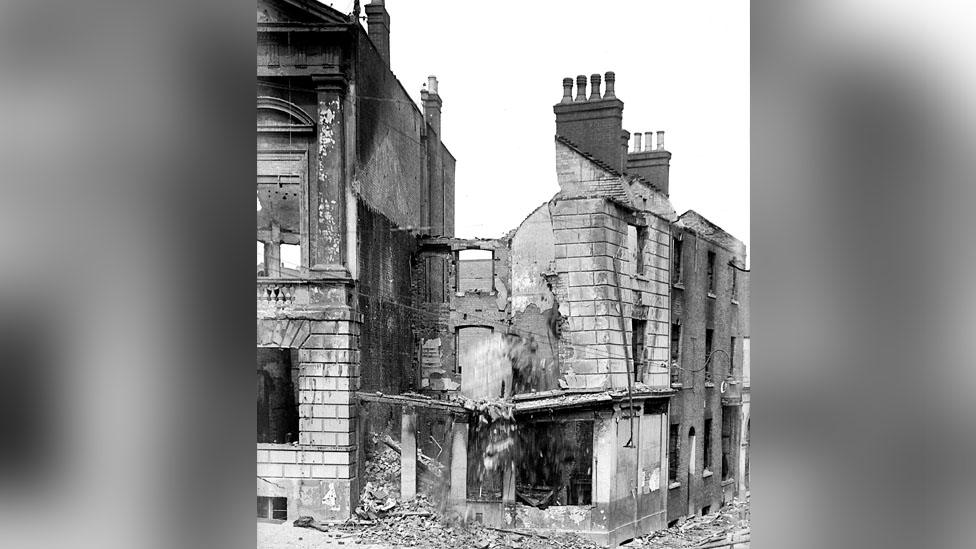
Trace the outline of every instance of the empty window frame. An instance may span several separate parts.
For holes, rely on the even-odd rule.
[[[668,483],[678,482],[679,456],[680,425],[672,423],[669,427],[668,452]]]
[[[301,207],[306,182],[307,164],[304,153],[292,152],[282,153],[259,152],[257,162],[257,240],[263,244],[264,252],[263,268],[264,276],[293,278],[298,276],[302,262],[300,245],[303,222],[301,215]]]
[[[714,329],[706,329],[705,334],[705,355],[704,364],[705,380],[710,382],[713,378],[712,374],[713,370],[713,363],[712,358]]]
[[[635,381],[641,381],[641,373],[644,363],[643,358],[645,343],[646,320],[636,319],[631,319],[631,326],[632,352],[631,354],[634,366],[634,377]]]
[[[645,275],[646,267],[645,254],[647,253],[646,246],[649,233],[649,227],[637,227],[637,239],[636,262],[637,275]]]
[[[682,263],[683,243],[679,234],[672,239],[672,284],[679,284],[682,276]]]
[[[260,518],[278,520],[287,520],[287,498],[283,497],[277,497],[257,496],[257,517]]]
[[[708,293],[714,295],[716,291],[715,262],[716,260],[716,254],[712,251],[707,251],[707,287]]]
[[[671,326],[670,347],[670,365],[672,382],[680,382],[680,352],[681,330],[681,325],[677,323],[673,323]]]
[[[518,432],[519,457],[516,462],[516,498],[519,502],[538,507],[570,505],[591,505],[592,498],[593,420],[556,421],[534,422],[520,425]]]
[[[737,270],[735,266],[730,264],[731,290],[731,301],[738,301],[738,277]]]
[[[712,421],[711,419],[704,419],[704,426],[703,449],[703,469],[708,470],[712,468]]]
[[[457,266],[457,287],[459,292],[493,292],[494,266],[494,253],[490,250],[470,249],[459,251],[457,255],[458,259]]]
[[[722,429],[721,434],[722,452],[721,475],[722,480],[727,480],[732,477],[734,456],[733,453],[733,432],[735,407],[727,406],[722,406]]]
[[[730,338],[729,359],[728,372],[728,376],[734,378],[736,373],[735,366],[736,359],[737,353],[737,338],[734,336]]]
[[[495,422],[485,425],[476,424],[477,428],[472,425],[468,430],[466,486],[466,496],[468,500],[498,502],[502,501],[504,467],[503,460],[499,459],[494,449],[505,441],[510,440],[511,434],[503,422]]]
[[[297,354],[297,350],[278,348],[257,348],[257,442],[283,444],[297,442],[299,433],[298,400],[298,361],[293,359],[293,354]]]

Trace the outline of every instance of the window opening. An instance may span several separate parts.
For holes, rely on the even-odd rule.
[[[277,520],[287,520],[287,498],[283,497],[277,497],[257,496],[257,517],[261,518]]]
[[[712,468],[712,430],[712,419],[704,419],[704,435],[703,442],[704,446],[703,451],[703,469],[708,470]]]
[[[297,357],[292,357],[298,350],[277,348],[257,348],[257,443],[267,443],[286,444],[298,441],[299,428],[298,415],[298,368],[292,366],[298,364]]]
[[[578,505],[591,505],[592,496],[593,420],[573,420],[560,422],[536,422],[521,425],[518,432],[519,454],[516,464],[516,499],[522,503],[543,509],[549,506]]]
[[[458,252],[457,286],[459,292],[493,292],[494,264],[494,255],[491,250],[469,249]]]
[[[710,250],[707,254],[707,276],[708,292],[711,294],[715,294],[715,264],[716,254]]]

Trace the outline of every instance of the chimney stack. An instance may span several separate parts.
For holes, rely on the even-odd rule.
[[[633,152],[638,152],[642,151],[642,133],[638,132],[634,134],[634,145]]]
[[[421,97],[423,105],[424,115],[427,122],[439,136],[441,125],[440,127],[442,101],[438,92],[438,82],[436,76],[430,75],[425,89],[421,89]]]
[[[591,101],[595,100],[599,100],[602,98],[601,93],[601,75],[597,74],[592,74],[590,77],[591,91],[589,99]]]
[[[443,148],[441,142],[441,114],[442,102],[438,89],[438,82],[436,76],[430,75],[421,93],[424,116],[427,126],[424,132],[423,144],[426,150],[427,161],[424,178],[427,191],[425,208],[426,212],[426,224],[430,227],[429,234],[438,235],[446,235],[453,230],[449,228],[450,222],[447,218],[444,205],[448,190],[443,175]]]
[[[585,75],[578,75],[576,79],[577,87],[577,93],[575,101],[586,101],[586,87],[587,81]]]
[[[601,96],[601,75],[593,74],[590,78],[590,94],[587,98],[587,76],[581,75],[576,76],[576,96],[572,98],[572,78],[564,78],[562,100],[553,107],[556,118],[556,133],[574,144],[583,151],[620,172],[624,172],[630,137],[622,128],[622,118],[623,104],[614,94],[615,76],[613,72],[606,72],[603,79],[606,83],[606,93]]]
[[[656,146],[653,146],[652,138],[655,132],[644,132],[644,146],[640,148],[640,133],[635,134],[635,141],[636,145],[633,151],[627,154],[626,161],[626,171],[631,174],[640,176],[667,196],[669,192],[669,170],[671,153],[664,149],[664,131],[658,131]]]
[[[606,92],[603,99],[610,99],[615,98],[614,85],[615,87],[615,73],[612,71],[605,72]]]
[[[560,103],[573,103],[573,82],[572,78],[564,78],[563,81],[563,97]]]
[[[368,35],[386,64],[390,67],[390,18],[385,6],[384,0],[373,0],[364,7],[367,15]]]

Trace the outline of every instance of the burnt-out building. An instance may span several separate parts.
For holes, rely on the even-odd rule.
[[[257,491],[259,516],[284,520],[306,515],[322,520],[349,519],[358,503],[368,432],[399,435],[402,499],[417,494],[418,450],[448,465],[442,496],[466,518],[498,527],[577,532],[611,546],[665,527],[670,521],[718,507],[748,487],[748,312],[744,246],[693,212],[678,217],[668,198],[671,153],[664,148],[664,132],[629,133],[623,129],[623,103],[615,94],[615,73],[563,80],[563,98],[554,107],[557,186],[553,196],[504,236],[492,239],[454,238],[454,158],[441,141],[438,81],[430,77],[416,105],[390,70],[390,19],[382,0],[365,5],[366,29],[356,11],[346,15],[313,0],[260,0],[257,12]],[[673,448],[674,427],[703,434]],[[721,349],[734,358],[731,370],[714,355]]]
[[[670,404],[669,435],[668,522],[673,524],[687,517],[708,514],[747,491],[749,387],[749,330],[748,297],[749,283],[744,244],[693,210],[680,215],[673,227],[671,338],[672,387],[676,390]]]
[[[258,0],[257,5],[257,491],[259,516],[278,519],[309,515],[323,520],[348,518],[358,502],[362,423],[355,393],[360,390],[399,393],[416,387],[419,363],[414,360],[416,311],[411,303],[416,283],[412,273],[420,235],[453,236],[454,227],[454,159],[440,139],[440,98],[436,77],[431,77],[422,92],[422,106],[416,105],[390,69],[390,18],[381,0],[365,6],[368,30],[360,23],[359,4],[347,15],[314,0]],[[384,409],[374,409],[381,422]]]

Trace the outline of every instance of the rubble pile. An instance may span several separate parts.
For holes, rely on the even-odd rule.
[[[646,537],[638,539],[624,546],[656,549],[667,549],[701,547],[709,547],[724,540],[748,540],[750,531],[749,520],[749,501],[734,500],[722,508],[720,512],[702,517],[694,517],[674,527],[656,532]]]
[[[358,543],[438,549],[541,549],[546,548],[569,549],[592,549],[600,546],[574,535],[544,535],[495,529],[476,523],[465,523],[456,512],[444,510],[434,502],[443,500],[443,495],[433,498],[431,489],[425,490],[425,483],[421,481],[420,492],[414,500],[406,502],[400,500],[399,455],[394,449],[384,445],[383,438],[373,435],[373,451],[367,454],[365,469],[365,483],[360,498],[360,504],[355,511],[356,518],[339,525],[330,525],[326,528],[337,535],[353,535]],[[297,520],[294,525],[322,529],[318,524],[299,524]],[[427,476],[435,479],[437,473],[431,471]]]
[[[455,514],[446,516],[434,512],[405,511],[401,513],[396,512],[358,529],[358,543],[393,544],[397,546],[437,549],[542,549],[546,548],[569,549],[592,549],[600,546],[577,536],[569,535],[549,536],[492,529],[476,523],[462,523]],[[430,503],[419,502],[418,507],[430,507]]]

